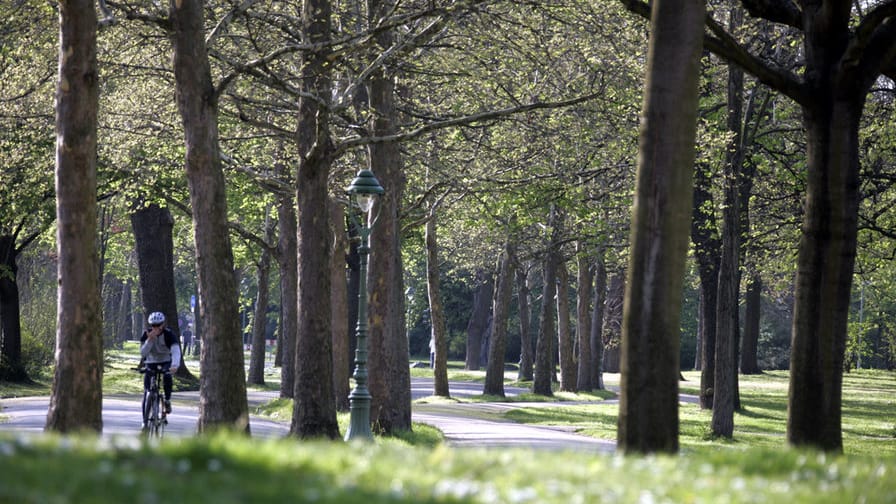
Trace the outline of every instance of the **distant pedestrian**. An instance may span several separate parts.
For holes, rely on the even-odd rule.
[[[434,369],[435,355],[435,341],[434,336],[430,339],[429,343],[430,359],[430,365],[431,369]]]

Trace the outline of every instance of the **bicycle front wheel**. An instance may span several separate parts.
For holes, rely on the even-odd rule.
[[[150,414],[148,422],[149,430],[150,437],[160,437],[160,426],[161,422],[159,406],[159,396],[158,392],[152,391],[150,394],[150,399],[149,403],[150,407]]]

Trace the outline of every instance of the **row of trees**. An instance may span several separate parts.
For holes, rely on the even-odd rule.
[[[800,18],[775,2],[743,2],[754,18],[743,19],[739,5],[719,4],[706,16],[687,2],[657,1],[649,30],[630,12],[650,18],[648,6],[631,0],[598,8],[589,1],[511,3],[506,1],[241,3],[184,1],[163,9],[150,1],[109,2],[113,23],[99,30],[97,65],[88,51],[74,78],[64,78],[67,47],[90,46],[96,13],[90,3],[58,11],[61,19],[84,22],[61,47],[55,116],[62,123],[68,96],[78,105],[75,133],[89,138],[71,169],[57,152],[57,177],[76,174],[61,193],[48,185],[50,127],[54,7],[27,0],[11,3],[2,36],[31,42],[4,50],[4,180],[17,188],[2,195],[1,250],[10,275],[3,275],[3,355],[15,365],[17,324],[16,257],[43,236],[52,223],[52,204],[86,228],[69,227],[60,213],[56,221],[60,278],[76,265],[97,264],[96,270],[78,270],[93,280],[60,285],[57,338],[61,351],[49,428],[99,428],[99,409],[90,420],[63,412],[68,401],[100,401],[98,375],[76,380],[67,362],[102,362],[102,340],[84,340],[85,324],[101,325],[99,291],[103,277],[127,278],[122,251],[131,240],[120,219],[131,216],[138,246],[146,243],[134,218],[149,209],[174,208],[192,218],[193,237],[178,236],[174,243],[193,242],[202,338],[200,428],[247,427],[236,265],[257,262],[256,321],[264,318],[267,271],[276,263],[283,359],[282,395],[296,399],[292,430],[298,436],[338,436],[334,413],[347,396],[355,277],[345,281],[348,254],[340,189],[360,165],[372,169],[387,190],[372,239],[370,386],[373,423],[384,432],[411,429],[405,285],[415,283],[424,290],[436,346],[436,393],[448,395],[444,305],[439,280],[477,269],[485,280],[468,331],[467,366],[487,361],[487,391],[500,394],[512,289],[516,285],[521,346],[520,377],[532,380],[535,393],[551,394],[555,354],[559,355],[561,388],[598,389],[605,339],[616,330],[608,305],[628,274],[625,316],[619,324],[623,381],[620,446],[633,451],[677,450],[677,386],[682,283],[689,233],[699,273],[699,349],[704,406],[713,408],[713,432],[730,437],[736,390],[740,284],[747,284],[741,370],[754,372],[761,288],[769,298],[788,299],[800,218],[804,220],[795,296],[793,391],[791,420],[790,441],[839,450],[839,381],[846,354],[848,320],[856,237],[873,237],[858,263],[882,293],[888,232],[887,115],[893,87],[876,77],[887,70],[889,1],[855,14],[856,24],[829,22],[832,33],[815,33],[814,13]],[[537,324],[528,321],[533,272],[542,276]],[[636,149],[637,107],[644,63],[647,69],[640,147]],[[843,59],[860,62],[855,79],[824,73]],[[140,261],[143,307],[151,311],[147,292],[157,292]],[[574,325],[565,302],[570,285],[577,287]],[[251,355],[248,380],[258,382],[258,354]],[[95,102],[68,93],[82,83]],[[105,218],[67,210],[96,208],[97,200]],[[844,42],[821,55],[815,46],[836,40]],[[816,61],[791,53],[794,46],[822,59]],[[84,386],[80,396],[62,385],[75,381]],[[852,173],[833,191],[834,174]],[[652,51],[644,54],[645,32],[652,36]],[[637,191],[631,186],[639,149]],[[491,326],[487,348],[478,338]],[[859,42],[842,41],[851,29]],[[636,210],[628,240],[631,203]],[[91,295],[66,292],[67,284]],[[859,179],[859,159],[868,173]]]

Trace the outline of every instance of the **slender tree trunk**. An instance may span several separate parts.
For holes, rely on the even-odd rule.
[[[348,411],[350,407],[349,397],[350,391],[350,382],[349,378],[352,371],[352,363],[349,352],[351,327],[348,323],[348,303],[346,255],[348,250],[348,240],[345,231],[345,206],[331,197],[329,201],[331,233],[334,247],[330,262],[331,292],[331,326],[333,346],[333,376],[336,405],[338,411]]]
[[[434,343],[434,392],[435,396],[450,397],[450,392],[447,371],[447,349],[448,349],[444,308],[440,291],[440,283],[437,232],[437,215],[436,208],[432,208],[426,224],[425,233],[425,241],[427,257],[427,288],[430,310],[430,315],[432,326],[431,338]]]
[[[297,256],[297,235],[296,210],[294,195],[280,195],[278,202],[278,233],[279,237],[277,255],[280,273],[281,317],[280,352],[282,357],[280,398],[290,398],[294,397],[296,343],[298,303]],[[278,167],[282,172],[286,170],[282,165]]]
[[[508,323],[514,278],[513,258],[514,252],[513,247],[508,241],[499,261],[497,285],[495,291],[494,302],[492,332],[483,394],[505,397],[504,384],[504,368]]]
[[[262,248],[257,269],[257,285],[258,289],[252,323],[252,337],[247,380],[248,384],[264,385],[264,377],[266,348],[267,316],[269,301],[271,258],[271,251],[266,247]],[[272,243],[274,238],[274,223],[270,217],[270,206],[268,205],[265,211],[265,217],[264,234],[266,243]]]
[[[577,244],[577,264],[578,268],[577,287],[576,331],[578,343],[577,391],[589,391],[594,389],[593,373],[594,360],[592,356],[592,339],[591,335],[592,311],[591,305],[593,289],[593,272],[584,244],[580,240]]]
[[[99,262],[96,249],[97,221],[96,199],[97,195],[96,162],[98,97],[99,93],[96,48],[97,19],[93,0],[72,0],[59,3],[60,35],[58,84],[56,90],[56,174],[58,281],[56,365],[46,425],[46,430],[67,433],[81,430],[98,432],[102,430],[102,383],[103,365],[101,296],[99,280]]]
[[[739,326],[740,242],[741,230],[740,207],[740,176],[743,157],[742,133],[743,113],[743,72],[733,64],[728,65],[727,127],[732,136],[726,156],[724,170],[724,199],[722,238],[722,258],[719,271],[717,309],[717,321],[713,409],[711,425],[713,435],[733,438],[737,366],[736,360]],[[730,12],[729,27],[735,32],[742,23],[743,11],[735,6]]]
[[[642,110],[637,181],[630,245],[631,249],[623,320],[621,386],[618,432],[618,446],[624,453],[677,452],[678,445],[679,321],[691,202],[681,196],[692,193],[694,144],[705,6],[703,2],[653,0],[647,65],[647,79]]]
[[[591,313],[590,336],[592,352],[591,377],[592,388],[598,390],[605,390],[603,378],[604,358],[604,342],[603,338],[604,314],[607,295],[607,272],[602,248],[595,262],[593,307]]]
[[[219,151],[217,120],[217,93],[212,84],[210,65],[205,44],[203,0],[180,0],[170,3],[169,15],[172,22],[174,51],[173,63],[176,85],[176,98],[184,126],[186,153],[186,170],[193,216],[196,262],[199,293],[199,323],[201,327],[199,430],[203,432],[223,428],[249,431],[243,350],[233,256],[229,234],[225,185]]]
[[[698,316],[698,352],[697,357],[701,373],[700,390],[700,407],[711,410],[713,403],[715,369],[716,319],[721,243],[714,217],[715,212],[711,189],[712,183],[708,167],[702,163],[697,165],[695,172],[694,195],[691,236],[695,249],[695,253],[700,281]]]
[[[557,209],[552,206],[549,217],[548,228],[552,230],[548,251],[543,263],[543,292],[539,320],[539,330],[536,337],[535,368],[532,393],[553,397],[552,380],[554,372],[554,363],[553,342],[556,337],[554,315],[556,311],[554,299],[557,293],[557,287],[556,283],[559,260],[558,243],[560,217]]]
[[[569,292],[569,274],[565,263],[562,259],[558,262],[557,273],[557,300],[556,305],[557,317],[558,352],[560,368],[560,379],[559,390],[567,392],[577,392],[577,368],[575,362],[570,320]]]
[[[603,340],[604,352],[603,367],[606,372],[616,373],[620,372],[620,355],[623,309],[625,293],[625,272],[619,272],[614,274],[610,281],[605,306],[603,330]]]
[[[754,273],[749,278],[746,289],[746,305],[744,321],[744,333],[742,343],[740,369],[742,374],[761,374],[758,362],[758,344],[760,328],[761,295],[762,281],[759,273]]]
[[[519,328],[520,332],[521,348],[518,377],[518,381],[531,381],[533,378],[533,371],[534,361],[530,325],[530,305],[529,300],[531,291],[528,284],[529,272],[529,268],[520,267],[516,269],[516,280],[518,296]]]
[[[483,337],[489,328],[489,318],[491,311],[494,288],[494,279],[491,273],[480,270],[476,273],[478,286],[473,298],[473,310],[467,326],[466,356],[465,369],[474,371],[480,369],[480,354],[483,341]]]
[[[333,382],[333,362],[330,289],[331,245],[332,239],[329,218],[328,181],[332,143],[329,137],[329,97],[331,93],[329,50],[324,48],[330,39],[331,9],[329,0],[308,0],[302,4],[302,29],[308,42],[323,47],[303,54],[301,73],[304,94],[299,100],[299,121],[297,131],[297,144],[299,156],[296,180],[298,267],[298,319],[295,362],[294,408],[290,433],[302,438],[323,437],[336,439],[340,437],[336,414],[336,403]]]
[[[371,253],[370,266],[371,276],[370,322],[369,387],[372,396],[371,419],[378,430],[386,434],[411,430],[410,370],[408,360],[408,344],[405,322],[405,302],[401,256],[399,212],[405,185],[402,155],[398,144],[392,141],[368,145],[370,168],[379,179],[386,192],[380,200],[380,220],[371,236]],[[395,102],[395,68],[381,68],[370,76],[368,84],[372,122],[370,132],[374,137],[387,137],[396,133],[398,120]],[[381,19],[391,12],[395,2],[391,0],[368,0],[369,26],[378,26]],[[375,36],[379,51],[391,48],[394,42],[394,33],[384,30]]]

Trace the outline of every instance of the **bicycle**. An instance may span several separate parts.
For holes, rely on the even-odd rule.
[[[137,369],[141,374],[150,373],[150,386],[144,393],[145,395],[143,404],[144,432],[151,437],[162,438],[167,422],[167,414],[164,405],[164,396],[161,392],[161,386],[164,375],[168,374],[170,371],[155,364],[147,364],[146,367]]]

